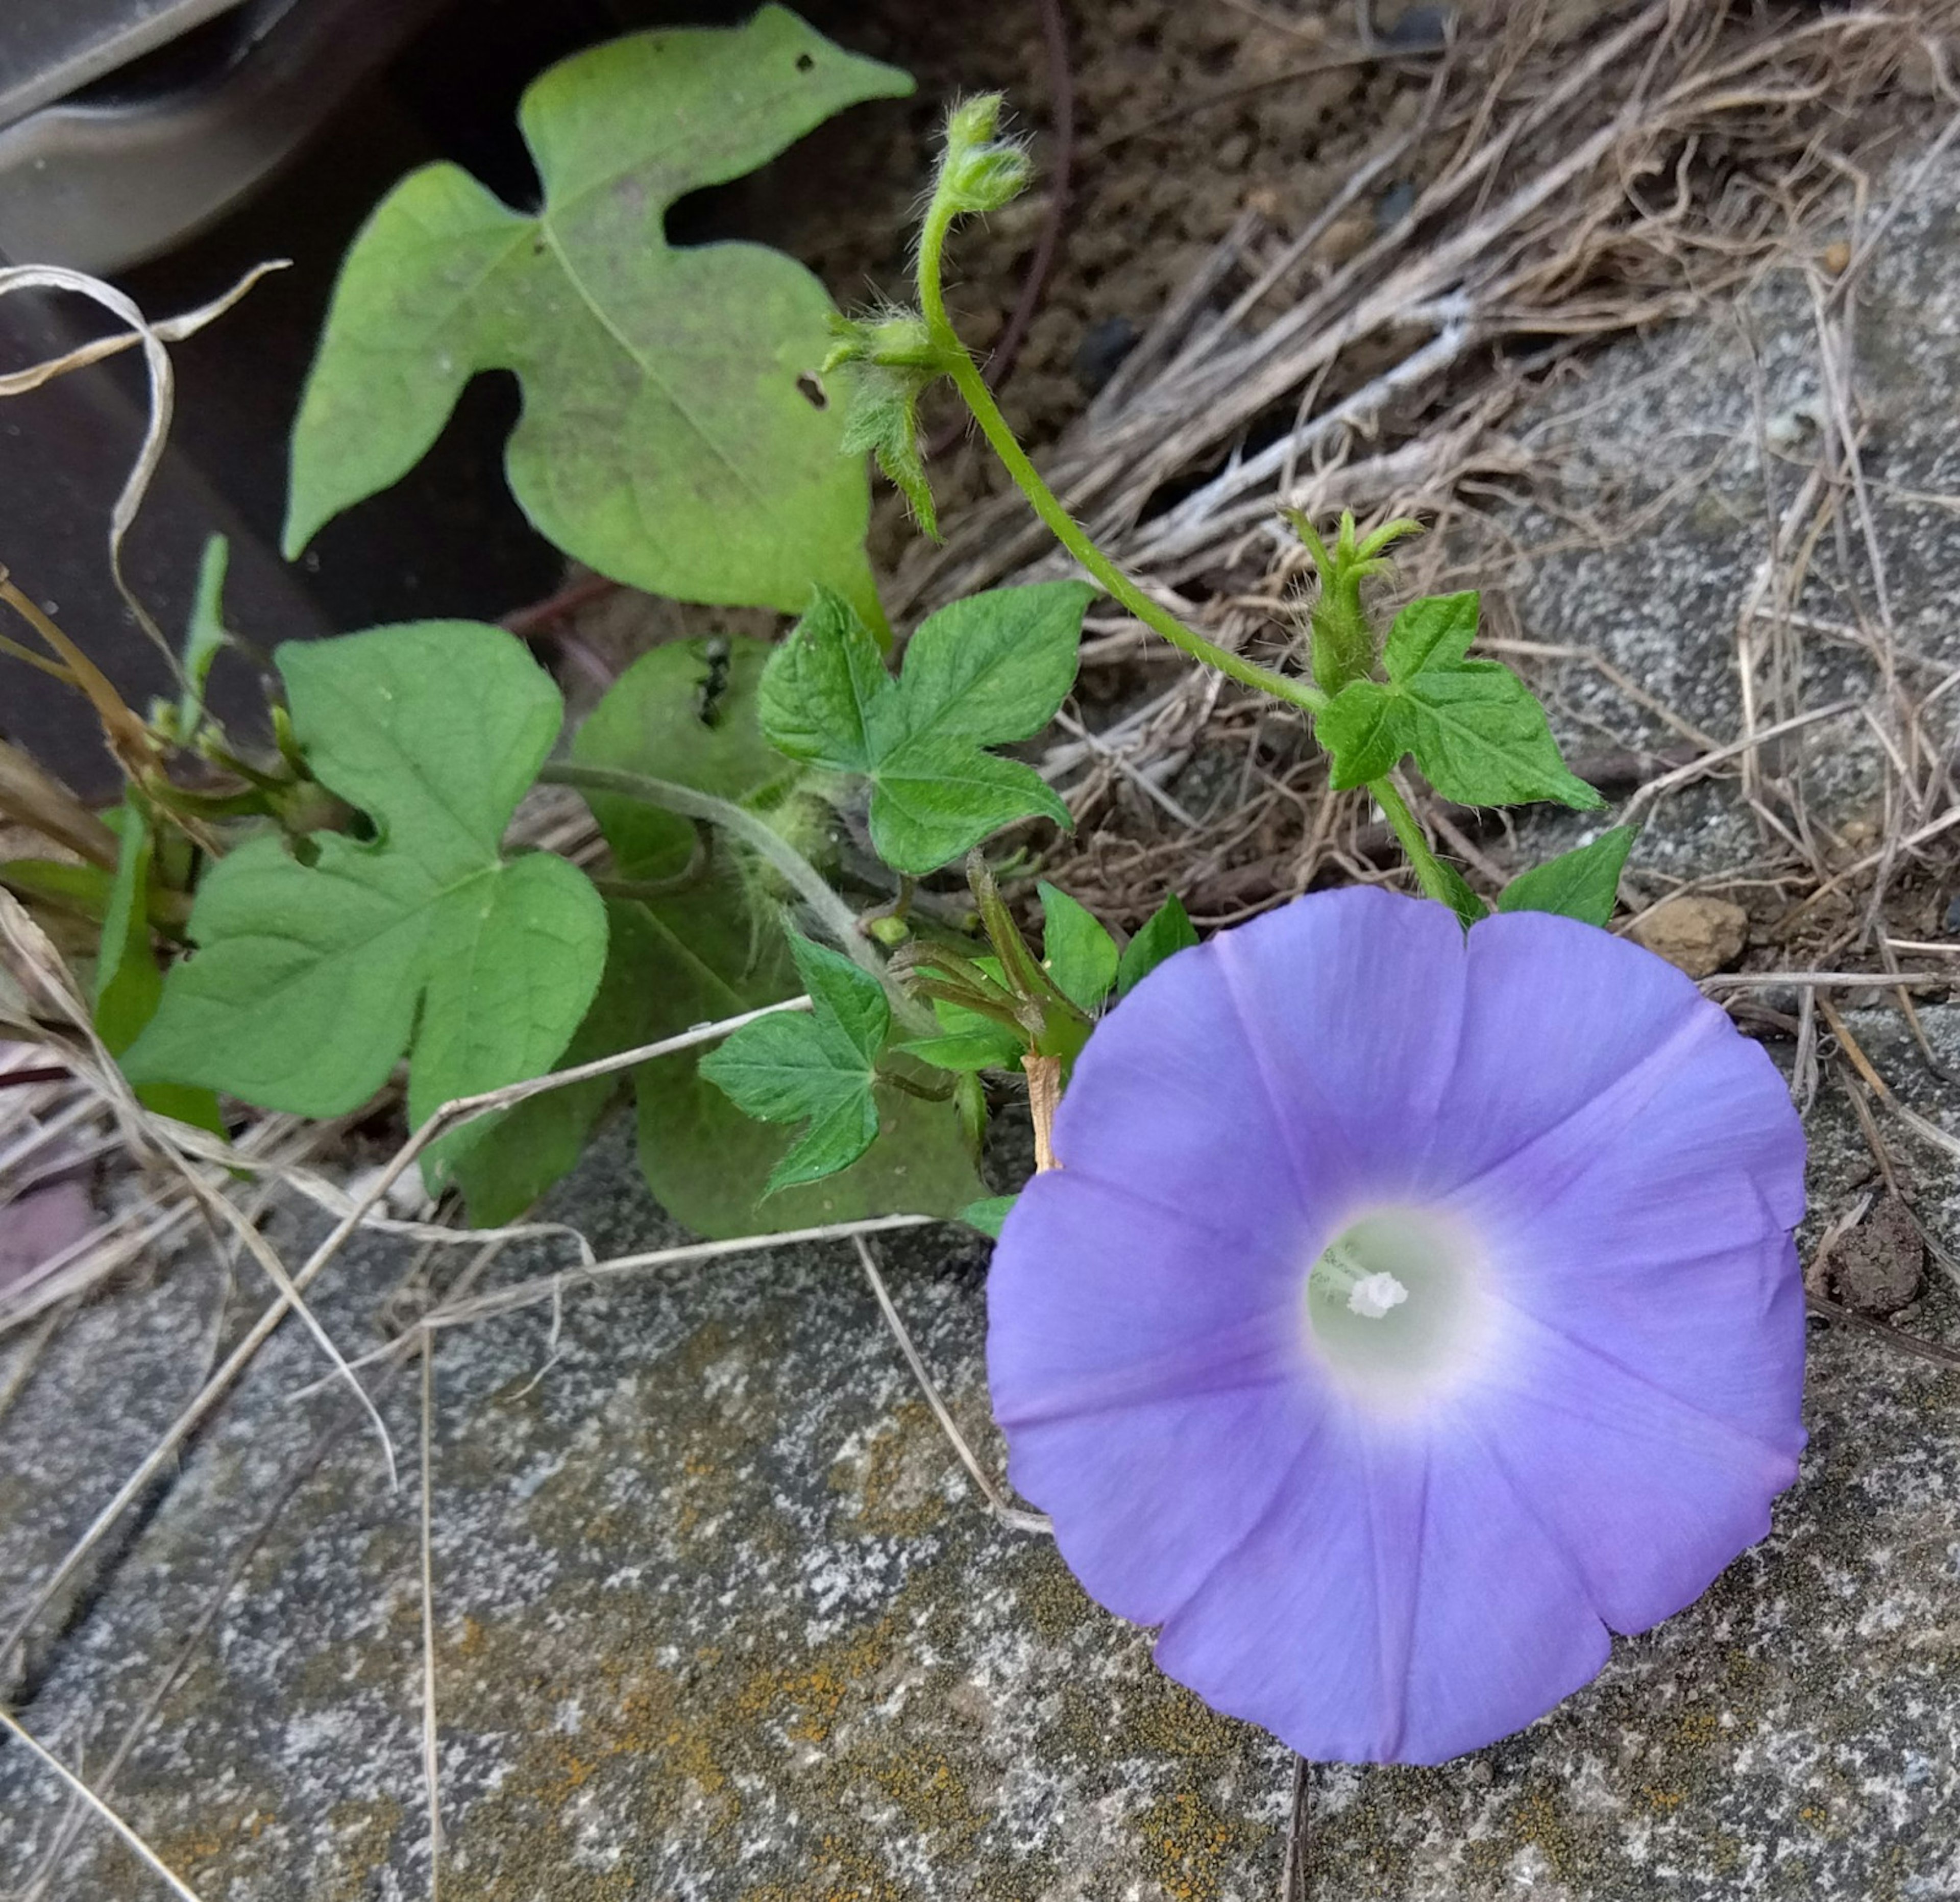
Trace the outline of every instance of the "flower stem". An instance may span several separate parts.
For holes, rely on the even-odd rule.
[[[1105,555],[1049,488],[1017,441],[946,311],[941,281],[941,256],[953,213],[935,204],[922,230],[918,271],[921,311],[946,370],[994,453],[1035,511],[1058,540],[1106,593],[1171,644],[1235,680],[1313,714],[1325,707],[1328,698],[1312,685],[1253,663],[1201,635],[1155,603]]]
[[[1450,907],[1467,927],[1488,914],[1488,908],[1457,872],[1437,857],[1402,795],[1386,775],[1367,782],[1367,787],[1400,842],[1426,895]]]

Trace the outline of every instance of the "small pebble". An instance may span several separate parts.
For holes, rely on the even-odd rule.
[[[1669,899],[1652,911],[1633,927],[1633,937],[1647,948],[1698,980],[1720,970],[1738,958],[1746,943],[1749,922],[1747,912],[1732,902],[1705,895],[1691,895]]]
[[[1377,41],[1383,48],[1408,52],[1440,50],[1445,45],[1455,14],[1453,7],[1438,5],[1419,5],[1405,8],[1390,27],[1377,32]]]
[[[1853,1310],[1876,1317],[1889,1316],[1909,1305],[1918,1296],[1923,1278],[1925,1246],[1906,1203],[1888,1192],[1881,1197],[1867,1217],[1833,1248],[1828,1263],[1831,1284],[1838,1299]]]
[[[1949,934],[1960,934],[1960,895],[1956,895],[1949,902],[1944,914],[1943,925],[1945,930]]]
[[[1093,396],[1106,386],[1140,339],[1141,331],[1128,316],[1117,316],[1100,319],[1084,331],[1074,353],[1072,367],[1077,380],[1087,393]]]
[[[1412,182],[1406,180],[1396,182],[1379,196],[1374,205],[1374,222],[1378,232],[1385,232],[1394,227],[1408,215],[1416,202],[1416,188]]]

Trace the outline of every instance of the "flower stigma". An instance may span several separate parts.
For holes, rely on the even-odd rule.
[[[1435,1393],[1466,1366],[1482,1333],[1484,1315],[1480,1249],[1460,1223],[1434,1213],[1403,1206],[1376,1209],[1344,1226],[1315,1261],[1306,1279],[1305,1304],[1310,1341],[1321,1357],[1358,1398],[1394,1405]]]

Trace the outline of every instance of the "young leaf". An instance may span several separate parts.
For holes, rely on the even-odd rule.
[[[1338,790],[1365,784],[1387,773],[1410,748],[1407,701],[1394,689],[1367,679],[1351,681],[1314,720],[1315,737],[1331,758],[1331,784]]]
[[[609,1054],[796,994],[803,988],[764,885],[726,841],[637,801],[593,794],[591,800],[622,877],[667,884],[672,889],[608,903],[612,935],[602,988],[563,1062]],[[743,1235],[900,1211],[952,1215],[981,1192],[953,1105],[921,1100],[884,1083],[873,1092],[880,1134],[869,1151],[842,1172],[762,1197],[770,1175],[792,1142],[788,1128],[755,1121],[698,1074],[697,1051],[685,1051],[638,1066],[629,1078],[638,1104],[639,1160],[653,1194],[679,1223],[711,1237]],[[588,718],[573,744],[581,762],[657,774],[796,822],[797,804],[784,798],[784,760],[761,736],[756,713],[758,684],[774,648],[759,640],[663,644],[633,664]],[[549,1093],[508,1113],[457,1164],[473,1221],[492,1225],[513,1219],[568,1168],[623,1079]]]
[[[933,1067],[958,1074],[971,1074],[988,1070],[1017,1070],[1026,1045],[1010,1035],[1002,1026],[989,1025],[987,1029],[902,1042],[896,1048]]]
[[[185,684],[178,711],[179,732],[186,736],[193,733],[203,713],[203,703],[211,669],[219,650],[233,640],[223,621],[223,593],[228,571],[229,542],[223,535],[214,534],[208,537],[202,552],[192,611],[185,638],[182,660]]]
[[[202,1083],[265,1106],[319,1118],[347,1113],[371,1096],[409,1049],[409,1116],[418,1124],[444,1101],[542,1073],[564,1048],[593,995],[605,957],[605,911],[585,875],[549,853],[504,860],[499,844],[514,808],[556,736],[562,712],[557,689],[514,638],[494,628],[463,622],[422,622],[278,648],[275,659],[286,685],[294,732],[320,782],[370,817],[379,838],[370,844],[335,832],[314,835],[317,861],[303,865],[271,834],[252,838],[214,865],[199,889],[188,930],[198,952],[170,972],[159,1010],[124,1060],[132,1080]]]
[[[1016,1195],[989,1197],[973,1201],[959,1212],[959,1219],[994,1239],[998,1240],[1005,1219],[1018,1198]]]
[[[111,1055],[126,1052],[154,1015],[164,987],[151,942],[146,902],[154,857],[154,841],[145,810],[133,796],[126,796],[119,829],[122,851],[104,914],[96,973],[93,1021]],[[148,1108],[223,1137],[227,1134],[218,1100],[212,1091],[165,1081],[138,1085],[135,1094]]]
[[[791,952],[813,1007],[809,1015],[782,1013],[746,1025],[700,1062],[700,1075],[718,1086],[745,1113],[765,1121],[805,1123],[797,1143],[771,1171],[769,1191],[813,1181],[842,1169],[864,1154],[879,1132],[874,1093],[877,1061],[890,1027],[889,1007],[877,981],[845,957],[791,933]]]
[[[861,774],[872,781],[870,826],[873,847],[892,869],[916,876],[937,870],[1011,821],[1037,813],[1067,825],[1068,810],[1031,768],[983,749],[1030,737],[1051,719],[1073,683],[1082,615],[1093,591],[1081,583],[1060,582],[998,589],[953,603],[931,616],[915,631],[897,680],[875,666],[876,642],[842,600],[821,597],[779,650],[765,679],[762,699],[764,733],[782,752],[830,771]]]
[[[1065,996],[1083,1010],[1093,1010],[1109,994],[1118,976],[1118,949],[1109,933],[1083,905],[1052,885],[1042,881],[1036,887],[1043,907],[1043,962],[1052,978]]]
[[[1171,893],[1122,950],[1117,972],[1117,994],[1120,998],[1152,970],[1176,952],[1197,945],[1198,937],[1179,898]]]
[[[1425,669],[1411,677],[1403,687],[1411,706],[1410,749],[1425,778],[1446,798],[1462,805],[1500,806],[1548,799],[1583,810],[1602,806],[1602,797],[1565,768],[1541,705],[1521,679],[1507,667],[1495,661],[1472,661],[1452,667]]]
[[[1612,829],[1586,845],[1573,849],[1511,879],[1498,898],[1497,908],[1500,913],[1530,910],[1552,912],[1604,927],[1610,920],[1617,902],[1618,879],[1639,828],[1628,824]]]
[[[1499,662],[1466,658],[1478,625],[1478,596],[1466,592],[1413,602],[1398,614],[1386,640],[1383,657],[1389,684],[1363,679],[1346,685],[1316,720],[1316,736],[1332,755],[1333,784],[1338,789],[1357,785],[1385,774],[1407,752],[1440,794],[1459,804],[1494,806],[1549,799],[1585,810],[1603,804],[1599,795],[1566,768],[1539,702],[1516,675]]]
[[[779,5],[765,6],[741,27],[641,32],[576,55],[548,71],[525,92],[518,118],[544,189],[536,216],[512,211],[453,164],[412,173],[378,206],[347,256],[295,429],[285,549],[294,556],[331,517],[400,479],[428,450],[469,378],[493,367],[517,372],[524,406],[505,459],[512,492],[538,529],[568,552],[622,582],[684,599],[801,609],[816,580],[837,587],[877,618],[862,541],[869,512],[866,470],[843,456],[841,406],[820,407],[798,384],[826,356],[832,304],[815,277],[787,256],[747,243],[677,248],[667,242],[663,220],[676,199],[749,173],[845,106],[912,90],[902,72],[844,52]]]
[[[1384,660],[1392,679],[1404,681],[1427,666],[1449,667],[1463,663],[1477,633],[1479,618],[1479,596],[1473,590],[1442,596],[1426,597],[1409,603],[1395,616],[1385,646]]]

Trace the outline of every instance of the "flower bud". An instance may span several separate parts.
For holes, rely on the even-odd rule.
[[[1003,97],[996,92],[960,102],[947,115],[944,148],[936,185],[936,202],[955,214],[991,212],[1004,205],[1024,190],[1032,173],[1032,163],[1021,143],[996,138]]]

